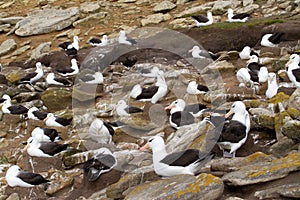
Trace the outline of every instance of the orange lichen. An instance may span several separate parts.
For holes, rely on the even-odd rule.
[[[197,193],[201,191],[204,187],[207,187],[213,184],[221,184],[221,179],[210,174],[206,174],[205,173],[198,175],[196,178],[196,182],[194,183],[189,184],[188,187],[187,187],[181,191],[177,192],[177,197],[179,200],[181,196],[188,193]]]

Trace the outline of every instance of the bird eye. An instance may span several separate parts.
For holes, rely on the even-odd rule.
[[[154,138],[152,138],[148,140],[149,143],[153,141]]]

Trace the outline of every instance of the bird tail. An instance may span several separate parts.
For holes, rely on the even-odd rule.
[[[133,98],[137,98],[137,96],[138,96],[142,93],[142,89],[141,85],[138,84],[134,86],[130,93],[130,96]]]
[[[210,153],[211,152],[207,152],[209,153],[203,154],[203,156],[199,157],[199,159],[193,163],[193,164],[189,166],[192,167],[191,171],[196,175],[200,174],[201,173],[204,166],[209,162],[210,162],[215,155]]]

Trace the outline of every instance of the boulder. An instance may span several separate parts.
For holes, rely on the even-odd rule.
[[[94,13],[99,11],[100,10],[100,6],[98,2],[86,2],[81,4],[80,3],[80,8],[79,8],[81,12],[86,13]]]
[[[34,59],[36,60],[46,55],[50,52],[51,44],[53,43],[49,42],[44,42],[46,43],[42,43],[38,45],[35,49],[31,51],[30,55],[30,59]]]
[[[233,9],[237,7],[240,3],[241,2],[236,0],[232,1],[228,1],[218,0],[217,2],[216,0],[212,9],[212,12],[215,14],[220,15],[226,13],[228,8],[232,8]]]
[[[47,9],[39,10],[37,11],[32,13],[16,24],[16,29],[15,34],[19,36],[28,36],[47,33],[54,31],[62,30],[63,29],[71,25],[75,20],[79,18],[79,9],[77,8],[69,8],[64,10],[60,10],[54,9],[50,8],[52,9]]]
[[[16,49],[17,45],[14,39],[9,39],[5,40],[5,41],[1,43],[0,48],[0,56],[6,55],[7,54],[12,51]]]
[[[157,180],[159,177],[156,175],[152,166],[148,166],[146,167],[142,167],[133,171],[130,173],[124,175],[118,182],[111,185],[107,188],[106,193],[106,194],[108,198],[117,199],[124,198],[123,194],[128,188],[139,185],[140,184],[147,181]]]
[[[280,186],[273,187],[269,189],[259,191],[255,192],[254,196],[259,199],[279,199],[283,197],[288,198],[294,198],[292,199],[300,198],[300,184],[298,183],[294,183],[292,184],[288,184]]]
[[[289,120],[291,121],[287,121],[282,127],[281,130],[283,134],[284,135],[291,139],[295,140],[299,142],[300,142],[300,121],[298,120]]]
[[[262,108],[250,108],[249,111],[252,117],[252,120],[258,125],[262,127],[268,128],[269,129],[274,130],[275,122],[275,113],[272,111],[268,109]]]
[[[167,0],[166,0],[164,1],[163,1],[157,4],[153,9],[154,12],[167,12],[175,8],[176,6],[177,5]]]
[[[42,94],[41,99],[44,103],[44,105],[48,108],[49,112],[53,112],[66,109],[67,107],[71,108],[72,106],[72,93],[71,89],[67,88],[56,88],[52,87],[54,88],[49,88]]]
[[[225,174],[222,179],[227,185],[236,186],[242,186],[260,183],[266,182],[286,177],[289,173],[300,170],[300,152],[296,152],[288,155],[282,158],[274,159],[268,162],[258,162],[252,165],[248,165],[243,167],[239,170]]]
[[[145,26],[149,24],[159,24],[159,23],[164,21],[164,14],[160,13],[156,13],[156,14],[149,15],[145,18],[141,20],[142,27],[143,26]]]
[[[299,114],[300,110],[300,107],[299,109],[300,101],[300,88],[297,88],[290,97],[288,101],[288,108],[291,109],[289,108],[295,109],[295,115],[297,110]],[[300,119],[300,114],[298,117],[296,114],[295,118]]]
[[[143,184],[136,187],[125,197],[125,200],[134,200],[139,199],[150,200],[154,199],[161,200],[166,199],[171,200],[175,200],[179,199],[184,200],[197,199],[201,200],[210,199],[210,200],[217,199],[222,195],[224,188],[223,182],[219,178],[212,175],[203,173],[197,176],[187,175],[179,175],[168,178]]]

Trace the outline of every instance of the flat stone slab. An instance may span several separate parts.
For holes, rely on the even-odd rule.
[[[15,34],[19,36],[26,36],[42,34],[48,33],[54,31],[61,30],[69,26],[76,20],[79,18],[79,9],[77,8],[70,8],[68,9],[62,10],[52,9],[48,9],[40,10],[31,14],[27,17],[20,21],[16,24],[17,30],[16,28]]]

